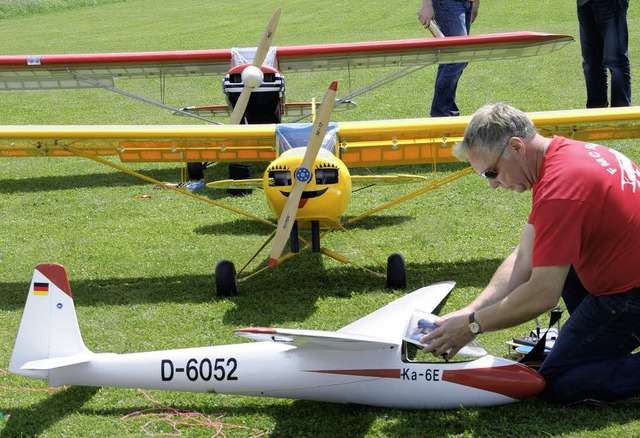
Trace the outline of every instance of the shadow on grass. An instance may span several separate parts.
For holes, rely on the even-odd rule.
[[[95,395],[99,388],[83,387],[71,387],[63,391],[57,391],[44,400],[32,406],[20,409],[10,409],[4,413],[10,415],[4,426],[0,432],[0,437],[17,437],[38,436],[46,431],[54,424],[64,420],[65,417],[71,414],[75,414],[80,411],[83,405]]]
[[[236,326],[257,325],[276,325],[284,321],[303,321],[315,313],[318,299],[329,297],[347,298],[356,293],[385,290],[385,279],[348,265],[341,265],[328,268],[323,266],[324,257],[318,254],[302,254],[297,260],[288,262],[274,269],[270,269],[246,281],[239,284],[240,294],[227,298],[216,297],[213,271],[209,274],[162,277],[114,279],[100,279],[89,281],[78,281],[70,280],[76,306],[152,304],[166,302],[201,303],[224,299],[233,301],[235,306],[224,315],[225,323]],[[484,288],[501,259],[482,259],[462,262],[442,263],[407,264],[408,292],[432,283],[448,280],[457,280],[457,287]],[[30,278],[18,283],[0,283],[0,309],[8,311],[20,310],[24,306]],[[369,269],[380,270],[372,265]]]
[[[262,235],[266,238],[269,232],[273,231],[273,227],[263,224],[251,219],[240,218],[235,220],[222,223],[218,223],[196,228],[194,232],[201,235],[218,235],[222,234],[233,235]],[[406,215],[386,216],[372,216],[364,218],[345,228],[350,231],[354,229],[365,229],[369,230],[394,226],[414,219],[413,217]],[[273,220],[275,225],[275,219],[266,217],[264,218],[268,220]],[[301,236],[305,234],[305,230],[301,230]],[[310,239],[310,235],[305,237]]]
[[[198,412],[210,418],[220,428],[215,430],[231,433],[234,426],[254,428],[250,421],[236,419],[249,417],[257,413],[273,420],[274,424],[271,433],[283,438],[304,436],[349,437],[357,438],[371,436],[468,436],[479,437],[514,436],[540,437],[591,434],[601,432],[614,425],[622,425],[634,421],[640,406],[631,402],[622,402],[615,407],[589,406],[566,407],[546,404],[536,399],[503,406],[480,408],[462,408],[454,410],[405,410],[305,401],[279,402],[272,404],[268,398],[254,402],[235,395],[229,400],[233,406],[227,406],[219,399],[199,406],[192,403],[171,404],[171,410],[159,408],[156,412],[160,415],[165,411],[167,424],[171,414],[178,412]],[[137,407],[89,410],[82,407],[99,389],[84,387],[71,387],[29,407],[6,412],[11,415],[0,435],[1,437],[26,436],[37,436],[70,414],[116,417],[122,420],[127,414],[152,408],[152,405],[141,404]],[[187,422],[177,428],[188,435],[194,425],[206,433],[214,430],[214,424]],[[127,420],[127,427],[114,425],[113,429],[122,431],[144,425],[150,418]],[[242,406],[238,406],[235,397],[245,400]],[[155,425],[159,431],[170,426]],[[258,428],[243,432],[258,433]],[[218,423],[220,413],[224,415]]]
[[[101,173],[59,176],[37,177],[17,179],[4,179],[0,180],[0,193],[4,194],[25,193],[58,190],[71,190],[81,188],[112,187],[125,187],[150,184],[151,183],[120,172],[113,172],[111,173]],[[174,179],[179,176],[179,172],[167,170],[161,173],[155,172],[151,177],[162,180],[172,174]]]
[[[119,187],[130,187],[148,185],[153,184],[146,180],[118,171],[105,173],[83,174],[56,176],[44,176],[15,179],[0,179],[0,194],[29,193],[57,190],[68,190],[104,187],[112,188]],[[139,173],[150,178],[163,182],[169,182],[176,183],[180,182],[180,169],[176,163],[176,169],[162,169],[140,170]],[[229,196],[224,190],[209,190],[203,192],[209,194],[219,194],[224,197]],[[133,168],[129,169],[139,171]]]

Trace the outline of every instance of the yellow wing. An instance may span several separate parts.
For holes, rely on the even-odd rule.
[[[339,135],[340,157],[348,168],[448,162],[457,161],[451,152],[451,147],[462,139],[466,127],[470,120],[470,116],[463,117],[394,120],[339,123]],[[541,135],[560,135],[586,141],[600,141],[608,139],[635,138],[640,137],[640,107],[557,111],[528,113]]]
[[[94,156],[106,155],[117,156],[124,162],[148,161],[189,162],[269,162],[276,158],[276,125],[206,126],[0,126],[0,157],[73,156],[75,151]],[[462,138],[470,117],[455,117],[352,122],[338,122],[338,155],[349,168],[451,162],[456,161],[451,152],[451,147]],[[540,112],[529,114],[542,135],[561,135],[587,141],[640,137],[640,107]]]

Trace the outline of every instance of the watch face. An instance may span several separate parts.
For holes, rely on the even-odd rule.
[[[475,322],[474,322],[470,324],[469,323],[469,328],[471,332],[475,334],[479,333],[480,329],[479,325]]]

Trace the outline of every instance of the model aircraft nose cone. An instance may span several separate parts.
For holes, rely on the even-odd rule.
[[[546,385],[544,378],[534,370],[522,364],[516,363],[510,365],[497,367],[491,367],[479,369],[457,370],[448,370],[444,372],[443,380],[471,387],[502,394],[517,400],[523,400],[536,395],[542,391]]]

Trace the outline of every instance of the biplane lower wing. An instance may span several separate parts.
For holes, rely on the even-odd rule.
[[[93,156],[118,156],[124,162],[270,162],[276,158],[276,124],[266,125],[206,126],[0,126],[0,157],[46,157],[82,155]],[[351,122],[338,122],[337,154],[349,168],[441,163],[458,161],[451,153],[452,145],[461,140],[470,117],[457,117]],[[539,112],[529,114],[540,133],[544,135],[560,135],[586,141],[596,141],[640,137],[640,107]]]
[[[342,70],[360,68],[406,66],[425,62],[429,64],[508,59],[544,54],[562,48],[574,40],[572,36],[530,32],[507,33],[440,38],[432,38],[277,47],[276,55],[280,72]],[[85,54],[22,55],[0,56],[0,90],[62,89],[113,86],[114,81],[119,79],[158,78],[215,75],[224,75],[232,64],[232,49],[216,49],[210,50]]]

